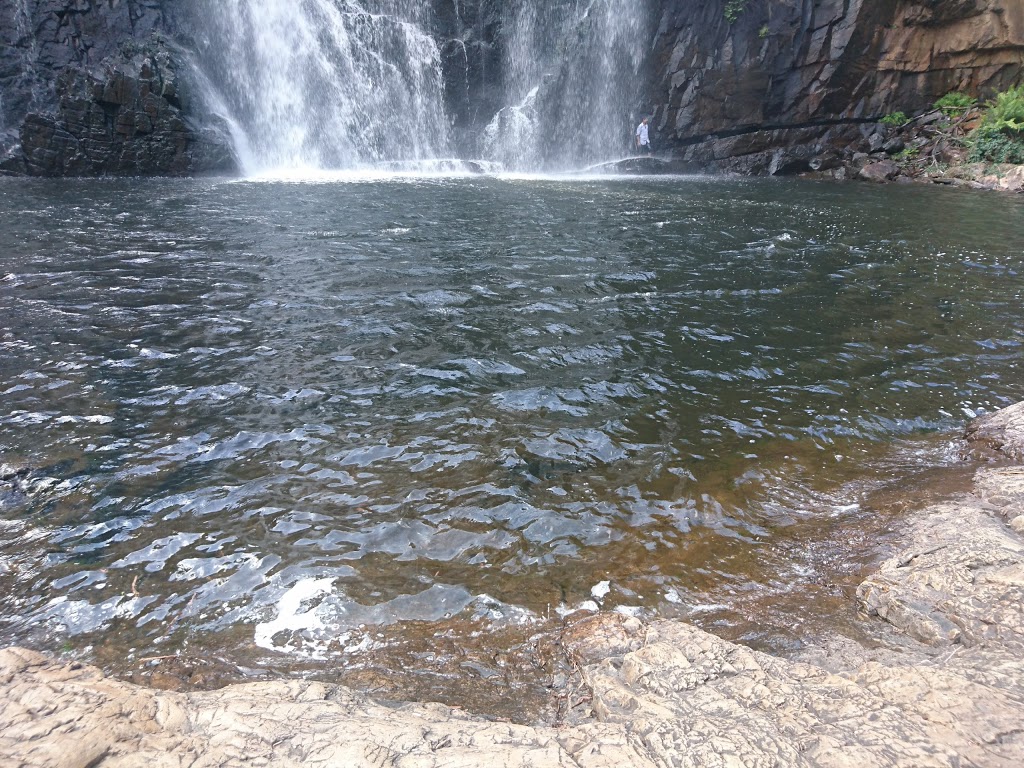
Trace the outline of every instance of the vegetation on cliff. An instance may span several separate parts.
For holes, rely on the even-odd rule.
[[[986,162],[1024,164],[1024,82],[1020,85],[998,94],[988,105],[979,125],[971,132],[968,142],[970,149],[969,156],[970,162]]]
[[[880,131],[868,136],[863,151],[854,153],[843,173],[843,178],[851,172],[857,177],[872,181],[911,180],[1012,191],[1024,191],[1024,115],[1024,83],[997,93],[992,99],[980,104],[972,96],[958,91],[950,92],[935,101],[932,109],[912,117],[897,111],[878,120]]]

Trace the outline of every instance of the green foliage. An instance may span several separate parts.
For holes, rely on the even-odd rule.
[[[895,112],[882,118],[879,122],[885,125],[895,127],[900,127],[906,124],[909,119],[902,111],[898,112]]]
[[[968,159],[972,162],[984,162],[1024,164],[1024,83],[997,95],[995,99],[987,104],[987,109],[982,124],[972,132],[969,138],[970,151]]]
[[[764,25],[759,29],[758,35],[760,39],[764,39],[768,37],[769,33],[769,29],[768,25]]]
[[[988,103],[984,123],[1001,130],[1008,130],[1016,132],[1024,131],[1024,83],[1018,86],[996,95],[995,100]]]
[[[901,164],[910,162],[917,158],[920,154],[920,148],[908,147],[894,155],[894,160]]]
[[[972,107],[975,103],[975,99],[965,94],[958,92],[949,92],[934,103],[934,107],[942,112],[948,117],[952,117],[960,114]]]
[[[727,0],[724,10],[724,15],[727,21],[732,25],[736,21],[746,8],[749,0]]]
[[[996,128],[986,125],[982,125],[972,133],[969,140],[970,150],[968,158],[970,162],[984,162],[1024,164],[1024,138],[1019,135],[1015,136]]]

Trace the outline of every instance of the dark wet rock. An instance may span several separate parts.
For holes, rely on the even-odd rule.
[[[172,50],[156,37],[142,45],[129,44],[119,53],[88,69],[69,67],[57,79],[58,106],[55,113],[30,113],[21,127],[21,147],[27,173],[42,176],[89,175],[183,175],[212,172],[229,172],[236,169],[227,132],[200,128],[186,117],[181,108],[185,96]]]
[[[43,175],[181,175],[231,171],[236,167],[225,128],[191,97],[191,76],[184,58],[166,36],[172,25],[168,11],[174,7],[163,0],[125,0],[116,3],[80,2],[70,5],[52,0],[25,0],[0,6],[0,173]]]
[[[830,152],[825,153],[814,157],[808,161],[809,168],[814,171],[829,171],[840,167],[842,163],[841,159],[836,153]]]
[[[479,141],[483,128],[505,103],[503,75],[502,4],[496,0],[432,0],[434,31],[440,51],[446,113],[452,122],[455,142],[462,155],[476,155],[480,150]]]
[[[895,154],[900,152],[906,148],[906,145],[904,141],[901,137],[897,136],[886,141],[882,147],[885,152],[889,154]]]
[[[700,172],[700,167],[694,164],[682,163],[663,158],[639,156],[599,164],[588,168],[587,172],[632,175],[652,175],[691,174]]]
[[[682,159],[713,162],[722,169],[759,173],[771,173],[770,153],[777,148],[817,147],[817,151],[880,150],[884,130],[877,121],[893,112],[932,113],[933,101],[953,90],[984,96],[1016,83],[1024,72],[1024,5],[996,0],[963,0],[952,4],[903,0],[881,3],[858,0],[826,0],[812,4],[793,1],[744,4],[732,21],[726,17],[721,3],[663,1],[651,61],[652,73],[647,98],[653,108],[655,133]]]

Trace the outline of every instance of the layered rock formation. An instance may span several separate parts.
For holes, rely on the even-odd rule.
[[[200,127],[183,113],[181,85],[171,50],[157,37],[140,46],[127,42],[121,51],[94,68],[68,67],[58,76],[56,86],[58,101],[56,113],[29,113],[25,119],[20,134],[24,168],[29,174],[44,176],[90,175],[177,175],[236,170],[227,132]]]
[[[188,78],[179,53],[159,32],[169,26],[160,0],[64,3],[53,0],[9,0],[0,6],[0,135],[0,171],[38,175],[181,175],[234,170],[229,136],[190,99]]]
[[[649,98],[661,144],[688,159],[711,161],[738,170],[762,173],[796,172],[834,163],[835,152],[870,151],[869,138],[878,131],[878,119],[899,110],[911,115],[928,107],[943,94],[956,90],[985,97],[1018,81],[1024,74],[1024,4],[1002,0],[721,0],[684,3],[664,1],[659,29],[654,43]]]
[[[956,768],[960,766],[1016,767],[1024,760],[1024,465],[1005,463],[1024,443],[1024,404],[979,421],[971,430],[972,448],[999,457],[1001,464],[979,469],[972,494],[923,510],[911,519],[902,550],[861,585],[857,596],[878,641],[870,650],[838,636],[802,653],[800,659],[783,659],[754,651],[676,621],[647,624],[616,614],[599,615],[570,626],[561,640],[589,686],[591,719],[562,729],[495,723],[440,705],[384,706],[348,690],[313,682],[257,683],[200,694],[157,692],[107,679],[96,669],[54,661],[19,648],[0,651],[0,763],[13,768],[91,768],[270,765],[275,766],[519,766],[563,768],[782,766],[825,768]]]

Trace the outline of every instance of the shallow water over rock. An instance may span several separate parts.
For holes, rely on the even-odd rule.
[[[1020,375],[1023,203],[1015,198],[940,190],[712,179],[434,178],[414,176],[310,183],[128,180],[48,183],[0,178],[0,316],[0,589],[0,639],[99,659],[109,667],[131,668],[152,657],[191,654],[255,675],[267,671],[339,676],[430,698],[461,697],[458,681],[542,690],[553,668],[539,638],[579,607],[688,618],[750,643],[785,649],[851,611],[845,599],[903,503],[891,486],[957,460],[951,443],[970,415],[1024,398]]]

